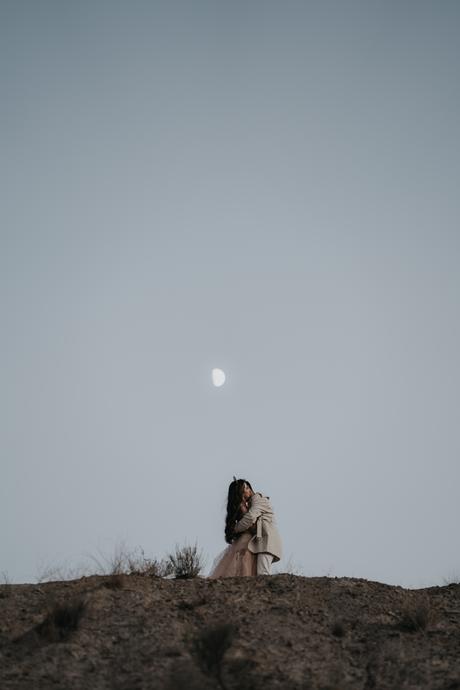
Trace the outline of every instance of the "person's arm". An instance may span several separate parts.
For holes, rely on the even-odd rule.
[[[262,513],[261,497],[254,495],[251,501],[251,507],[248,511],[236,524],[234,530],[235,533],[243,532],[250,528],[256,521],[257,519]]]

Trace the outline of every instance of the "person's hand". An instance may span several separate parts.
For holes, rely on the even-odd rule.
[[[244,514],[248,512],[248,507],[245,501],[241,501],[243,502],[240,505],[240,512]]]

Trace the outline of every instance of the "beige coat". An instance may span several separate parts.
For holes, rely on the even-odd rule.
[[[273,562],[280,561],[282,553],[281,539],[276,526],[273,510],[270,504],[268,497],[264,497],[259,492],[252,496],[249,510],[237,523],[235,527],[235,532],[239,533],[247,530],[256,522],[257,534],[249,541],[248,548],[252,553],[269,553],[273,555]]]

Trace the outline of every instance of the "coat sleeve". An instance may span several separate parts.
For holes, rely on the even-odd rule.
[[[252,499],[251,503],[251,507],[245,515],[236,523],[234,531],[237,533],[245,531],[251,527],[255,523],[257,519],[262,513],[262,503],[261,498],[255,495]]]

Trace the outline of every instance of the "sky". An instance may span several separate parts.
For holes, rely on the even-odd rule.
[[[278,567],[313,576],[350,576],[416,588],[459,579],[460,383],[460,143],[460,4],[452,0],[205,1],[0,0],[0,370],[0,572],[14,582],[34,582],[48,567],[75,566],[94,554],[110,554],[120,543],[143,548],[147,557],[162,557],[179,544],[198,542],[210,565],[222,548],[227,487],[235,474],[272,499],[286,555]],[[219,389],[211,383],[211,368],[222,367],[228,379]]]

